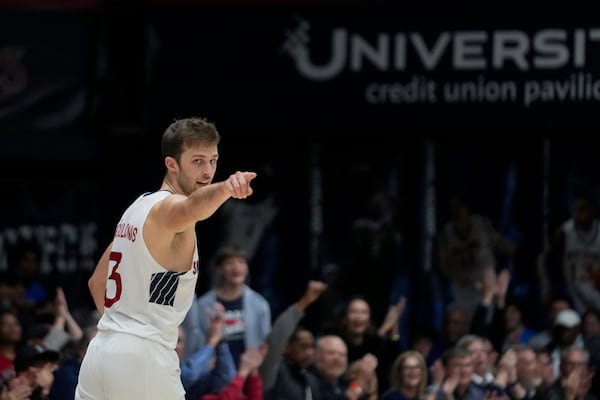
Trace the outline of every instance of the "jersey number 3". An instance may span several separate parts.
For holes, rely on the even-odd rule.
[[[114,292],[114,296],[110,298],[106,296],[108,289],[105,290],[104,302],[104,306],[108,308],[112,306],[116,302],[120,299],[122,290],[122,284],[121,275],[117,271],[119,267],[122,257],[122,253],[118,252],[110,252],[110,259],[112,266],[108,279],[109,280],[114,282],[115,289]],[[111,283],[107,283],[107,285]]]

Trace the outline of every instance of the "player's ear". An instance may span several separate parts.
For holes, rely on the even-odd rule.
[[[164,161],[165,163],[166,168],[171,171],[176,171],[178,167],[178,164],[176,159],[170,156],[166,156]]]

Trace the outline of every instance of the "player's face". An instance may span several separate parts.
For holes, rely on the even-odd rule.
[[[216,145],[210,146],[199,145],[187,148],[181,155],[179,163],[179,173],[177,177],[178,184],[186,195],[190,194],[195,190],[211,183],[216,172],[218,156],[218,149]]]

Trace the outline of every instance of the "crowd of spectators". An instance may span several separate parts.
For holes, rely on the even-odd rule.
[[[303,325],[303,319],[328,291],[333,289],[329,282],[308,279],[304,293],[293,304],[284,304],[281,312],[273,313],[268,299],[253,287],[250,277],[251,261],[242,244],[225,244],[216,253],[212,286],[198,296],[181,327],[177,349],[181,362],[181,377],[188,400],[237,399],[259,400],[398,399],[597,400],[600,394],[600,314],[595,266],[582,267],[600,248],[600,235],[594,207],[583,198],[576,201],[572,219],[563,223],[551,247],[543,252],[541,271],[546,271],[545,309],[537,311],[535,321],[544,320],[543,326],[533,322],[530,309],[512,289],[513,269],[498,261],[497,252],[510,256],[518,247],[500,235],[485,217],[471,214],[467,204],[458,197],[452,199],[453,215],[439,235],[439,273],[448,293],[441,321],[422,326],[406,316],[417,311],[411,294],[420,289],[401,262],[402,235],[386,225],[391,222],[384,210],[393,202],[373,203],[372,220],[356,225],[357,257],[365,270],[375,267],[386,282],[358,282],[357,263],[350,269],[353,284],[336,293],[335,304],[342,304],[316,326]],[[0,280],[0,370],[2,377],[0,400],[31,399],[73,399],[80,364],[89,341],[95,335],[98,316],[94,308],[70,307],[62,288],[48,282],[39,270],[40,247],[33,242],[24,242],[15,249],[10,268]],[[562,264],[568,252],[569,265]],[[336,282],[348,282],[348,275]]]

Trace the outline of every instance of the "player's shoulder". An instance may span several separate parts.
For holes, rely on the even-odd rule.
[[[140,194],[134,202],[134,204],[150,204],[159,202],[173,193],[163,190],[159,190],[157,191],[147,191]]]

